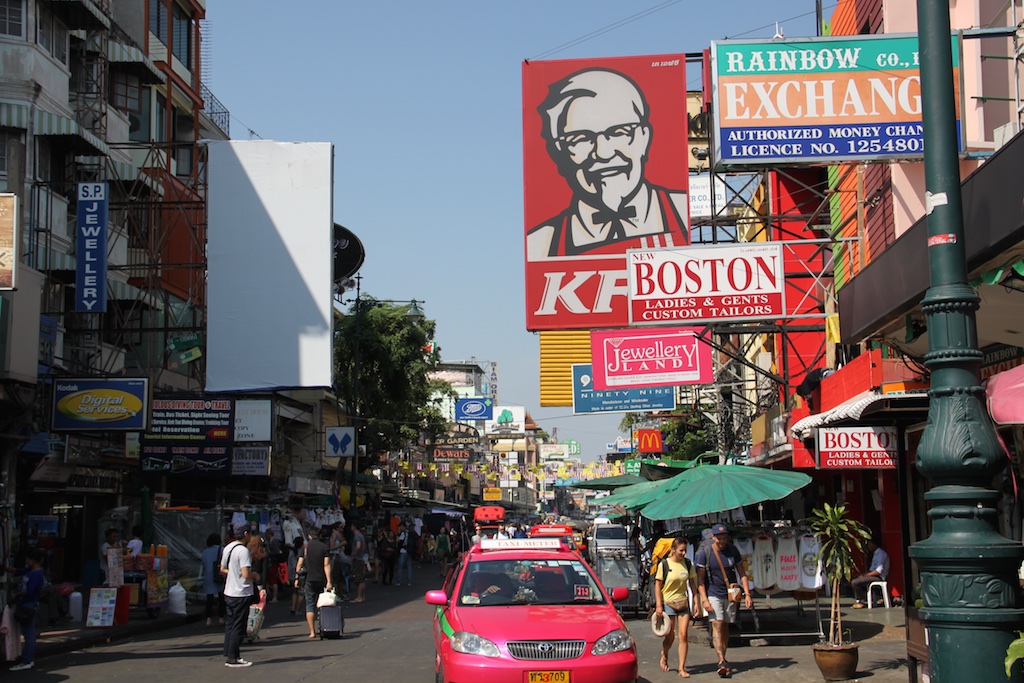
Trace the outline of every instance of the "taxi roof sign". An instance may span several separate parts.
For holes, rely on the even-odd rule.
[[[562,548],[562,544],[558,539],[552,538],[544,539],[481,539],[480,544],[481,550],[503,550],[526,549],[536,550],[540,549],[553,550],[557,550]]]

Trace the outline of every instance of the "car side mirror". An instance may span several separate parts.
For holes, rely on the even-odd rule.
[[[441,606],[446,606],[448,603],[448,597],[444,590],[430,590],[425,595],[425,602],[430,605]]]
[[[621,602],[626,601],[629,597],[629,589],[625,587],[622,586],[618,587],[614,587],[611,592],[611,596],[612,602]]]

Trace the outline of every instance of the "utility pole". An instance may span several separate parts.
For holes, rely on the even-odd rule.
[[[1024,621],[1017,575],[1024,551],[1021,544],[1003,537],[998,530],[1000,494],[988,487],[1005,463],[995,430],[986,411],[979,373],[982,355],[978,348],[975,314],[981,300],[967,281],[952,64],[952,54],[948,0],[918,0],[918,28],[924,133],[930,286],[921,304],[927,316],[928,348],[925,363],[931,373],[929,418],[917,451],[917,466],[933,486],[926,494],[933,534],[908,550],[921,571],[924,607],[920,611],[928,632],[930,679],[937,683],[1005,680],[1004,663],[1007,647]],[[1017,663],[1012,680],[1021,681],[1021,666]]]

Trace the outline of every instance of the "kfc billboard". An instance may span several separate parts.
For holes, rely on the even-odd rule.
[[[628,254],[630,324],[643,325],[667,325],[685,321],[715,322],[719,321],[777,319],[786,317],[784,294],[784,262],[781,243],[746,243],[736,245],[704,246],[676,249],[648,250],[631,250]]]
[[[584,60],[538,61],[523,63],[524,199],[526,267],[526,327],[530,330],[548,330],[623,327],[628,324],[626,250],[687,246],[689,242],[687,105],[685,55],[663,55]]]
[[[702,328],[676,328],[655,330],[645,329],[595,331],[591,335],[591,349],[593,361],[593,386],[597,391],[629,387],[633,388],[708,383],[713,382],[712,347],[700,338]]]

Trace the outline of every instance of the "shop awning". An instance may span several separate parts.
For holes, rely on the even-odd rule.
[[[90,28],[101,28],[111,29],[111,20],[93,0],[50,0],[49,4],[54,12],[62,19],[69,29]]]
[[[125,69],[130,71],[141,79],[143,83],[150,84],[163,83],[165,79],[164,73],[159,70],[154,63],[140,48],[112,40],[107,42],[107,55],[110,62],[121,65]]]
[[[0,127],[9,128],[13,128],[27,130],[29,118],[29,109],[26,105],[11,103],[0,103]]]
[[[103,180],[122,183],[129,186],[135,183],[140,183],[157,195],[163,195],[163,188],[159,181],[131,163],[117,160],[112,158],[93,155],[75,156],[75,162],[83,166],[99,167],[99,178]]]
[[[882,394],[875,392],[865,392],[827,411],[806,417],[796,422],[791,429],[791,433],[797,438],[803,440],[814,436],[815,430],[822,427],[837,426],[844,423],[855,422],[880,413],[905,412],[927,412],[929,398],[925,392],[897,394]]]
[[[38,136],[66,137],[77,151],[86,152],[98,152],[103,156],[109,155],[110,151],[109,146],[93,133],[74,120],[61,115],[41,110],[35,112],[34,123],[35,127],[34,134]]]

